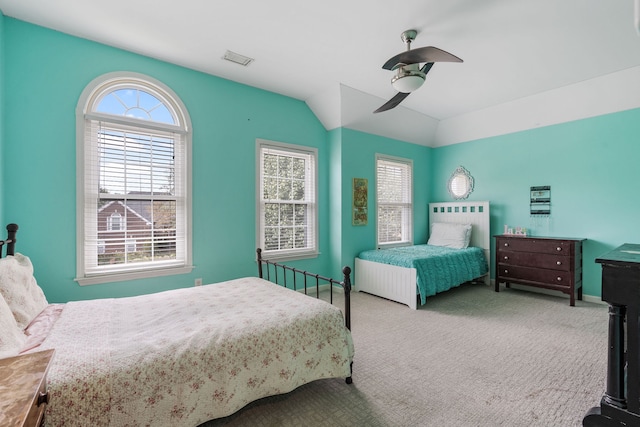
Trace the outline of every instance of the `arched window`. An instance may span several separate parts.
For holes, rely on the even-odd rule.
[[[191,126],[187,111],[179,99],[169,88],[149,77],[132,73],[111,73],[96,79],[87,86],[80,98],[77,110],[77,161],[78,175],[77,213],[78,255],[76,280],[82,285],[172,274],[191,272],[191,233],[190,220],[191,190],[190,186]]]
[[[107,226],[108,230],[113,231],[120,231],[122,226],[122,215],[116,211],[110,215],[107,220],[108,222]]]

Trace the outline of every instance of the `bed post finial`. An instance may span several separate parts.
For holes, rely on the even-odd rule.
[[[19,228],[17,224],[13,223],[11,223],[6,226],[6,227],[8,234],[7,240],[10,241],[7,245],[7,255],[15,255],[15,249],[16,235],[18,228]]]
[[[349,266],[345,266],[342,270],[344,277],[344,284],[343,289],[344,287],[345,307],[345,322],[347,329],[351,330],[351,315],[350,310],[351,304],[350,304],[351,282],[350,276],[351,272],[351,268]]]
[[[351,289],[351,281],[350,279],[351,269],[349,266],[345,266],[342,270],[344,276],[345,288],[348,286],[349,292]]]
[[[262,257],[261,252],[262,254],[262,250],[261,248],[257,248],[256,250],[257,256],[258,269],[259,277],[262,278],[263,278],[262,264]]]

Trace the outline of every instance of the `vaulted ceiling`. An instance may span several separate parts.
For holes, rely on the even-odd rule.
[[[0,9],[4,15],[305,101],[327,129],[345,127],[428,146],[438,146],[627,109],[640,107],[640,37],[635,26],[634,0],[403,0],[328,0],[313,2],[286,0],[222,2],[202,0],[104,1],[68,0],[0,0]],[[384,61],[406,49],[399,35],[409,28],[419,32],[411,47],[436,46],[463,59],[464,63],[436,63],[422,87],[407,97],[398,108],[377,115],[371,112],[396,94],[390,83],[393,72],[381,69]],[[254,59],[246,68],[222,59],[228,50]]]

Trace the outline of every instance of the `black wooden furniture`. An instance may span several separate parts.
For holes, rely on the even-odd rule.
[[[588,427],[613,426],[640,426],[640,349],[639,345],[640,297],[640,244],[625,244],[595,260],[602,265],[602,299],[609,304],[608,347],[608,356],[606,389],[599,406],[590,409],[583,419],[583,426]]]
[[[582,242],[586,239],[574,238],[529,237],[514,235],[499,235],[495,236],[496,242],[496,270],[495,291],[499,293],[499,284],[503,282],[508,286],[512,283],[560,291],[570,296],[570,305],[575,306],[576,293],[578,301],[582,299]]]

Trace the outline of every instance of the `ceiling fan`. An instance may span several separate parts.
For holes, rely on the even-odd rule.
[[[398,92],[393,98],[388,101],[373,113],[383,112],[396,107],[413,91],[417,89],[424,83],[426,75],[434,64],[436,62],[464,62],[460,58],[438,48],[432,46],[419,48],[411,50],[411,42],[417,37],[417,30],[406,30],[401,34],[401,38],[406,45],[407,50],[389,59],[381,68],[396,72],[391,81],[392,85]],[[421,62],[425,64],[420,68]]]

